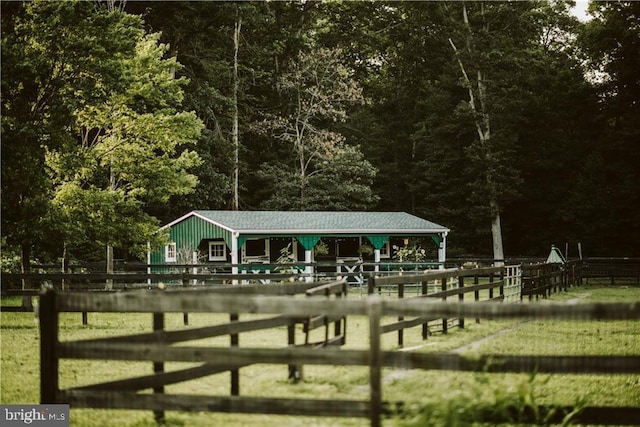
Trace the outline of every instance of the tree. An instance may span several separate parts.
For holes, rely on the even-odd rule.
[[[186,194],[192,191],[198,179],[187,171],[201,163],[197,153],[182,147],[196,141],[200,134],[202,124],[195,114],[179,110],[183,95],[181,88],[186,80],[173,78],[178,65],[175,59],[163,59],[168,47],[158,43],[159,35],[142,36],[138,41],[134,56],[121,65],[126,68],[127,84],[122,91],[114,91],[105,103],[88,106],[77,112],[75,125],[79,138],[56,150],[49,150],[46,163],[51,170],[55,191],[54,203],[73,224],[82,221],[84,233],[107,248],[107,270],[112,269],[114,246],[127,247],[129,251],[137,255],[145,253],[147,242],[157,240],[158,220],[147,213],[144,207],[156,203],[166,203],[172,195]]]
[[[242,23],[242,18],[240,14],[240,8],[236,5],[236,21],[234,25],[233,40],[234,44],[233,67],[233,93],[232,97],[233,101],[232,127],[231,136],[234,149],[233,194],[233,210],[239,210],[239,191],[240,169],[240,156],[239,125],[238,96],[239,89],[238,58],[240,43],[240,38]]]
[[[501,24],[499,34],[492,25],[512,11],[505,10],[504,5],[491,5],[480,2],[477,6],[475,29],[471,24],[467,5],[462,2],[462,9],[464,54],[449,37],[449,42],[455,54],[463,79],[463,86],[468,90],[468,99],[465,105],[469,108],[473,124],[477,133],[477,139],[468,148],[469,157],[478,169],[480,180],[478,188],[487,200],[491,222],[491,231],[493,246],[493,256],[496,264],[502,265],[504,258],[501,218],[501,200],[504,194],[512,191],[518,178],[517,171],[509,166],[509,149],[513,142],[496,140],[495,129],[491,129],[495,122],[497,96],[501,96],[501,100],[511,105],[516,104],[516,99],[509,99],[508,84],[510,79],[503,74],[501,79],[491,75],[500,73],[495,65],[508,66],[510,61],[503,59],[507,49],[516,50],[521,37],[509,40],[510,46],[504,43],[509,36],[513,37],[513,31],[507,35],[506,24]],[[506,139],[514,134],[502,131],[502,138]],[[508,130],[509,123],[503,123]]]
[[[617,2],[590,2],[589,10],[593,18],[588,22],[578,40],[580,48],[586,55],[588,68],[599,97],[594,121],[598,126],[594,136],[586,148],[588,155],[577,172],[575,181],[570,190],[570,196],[563,210],[573,227],[573,232],[585,242],[585,246],[600,254],[629,256],[639,254],[636,242],[640,239],[640,225],[634,212],[640,201],[640,173],[638,167],[640,160],[640,81],[637,76],[640,63],[637,53],[640,48],[640,3],[627,1]]]
[[[110,13],[87,2],[29,2],[27,3],[2,3],[2,232],[7,244],[21,247],[23,272],[29,271],[29,263],[35,252],[43,256],[60,240],[54,232],[62,227],[50,221],[57,215],[51,215],[53,193],[45,164],[45,151],[58,149],[73,138],[69,130],[73,126],[75,112],[89,105],[94,105],[106,100],[111,90],[121,87],[123,76],[119,63],[131,56],[136,40],[142,33],[140,19],[129,15]]]
[[[315,202],[308,197],[312,187],[311,181],[315,176],[328,174],[330,170],[321,167],[321,163],[345,154],[343,137],[330,129],[329,123],[345,120],[347,105],[363,101],[361,89],[350,76],[347,68],[341,64],[341,51],[321,48],[308,53],[302,52],[286,74],[279,81],[279,89],[285,102],[285,111],[283,115],[272,115],[260,124],[261,128],[292,149],[296,165],[295,170],[282,170],[278,179],[279,183],[269,205],[278,204],[278,200],[288,194],[286,205],[294,209],[309,209]],[[295,202],[291,200],[291,190],[295,188],[297,194],[294,198]],[[262,172],[274,170],[268,165]],[[353,148],[349,153],[353,155]]]
[[[180,112],[183,80],[173,79],[178,65],[174,59],[163,59],[168,47],[158,44],[158,35],[145,36],[140,18],[116,10],[112,11],[88,2],[34,2],[13,6],[11,19],[6,20],[3,12],[3,124],[3,233],[7,231],[7,241],[24,247],[23,254],[36,244],[42,250],[46,241],[65,242],[64,248],[82,245],[87,239],[107,245],[127,245],[132,252],[140,253],[141,246],[155,233],[158,223],[148,212],[150,204],[166,202],[169,195],[189,192],[197,179],[186,171],[200,162],[197,155],[187,149],[177,153],[177,147],[194,142],[200,132],[201,123],[194,114]],[[34,176],[37,186],[25,181],[25,176]],[[20,161],[13,162],[15,154],[25,155]],[[64,252],[61,244],[55,249],[57,254]],[[23,256],[23,263],[28,263],[29,256]]]

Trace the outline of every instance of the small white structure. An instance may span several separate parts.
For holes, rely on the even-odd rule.
[[[553,264],[565,264],[566,260],[559,249],[554,245],[552,245],[550,253],[546,261],[546,263]]]

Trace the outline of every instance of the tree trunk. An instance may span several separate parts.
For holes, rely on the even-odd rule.
[[[238,62],[239,40],[240,33],[242,22],[239,12],[238,6],[236,6],[237,17],[234,29],[233,42],[234,40],[234,54],[233,77],[233,114],[232,137],[234,148],[234,165],[233,188],[233,210],[239,210],[239,148],[239,128],[238,123],[239,119],[238,104],[239,76],[238,78]]]
[[[113,274],[114,270],[113,247],[114,246],[108,245],[106,247],[106,274]],[[113,290],[113,279],[107,279],[105,289],[108,290]]]
[[[67,247],[66,243],[63,243],[63,253],[61,263],[61,271],[63,274],[68,273],[68,268],[67,251]],[[67,290],[68,286],[67,280],[63,278],[61,281],[61,289],[63,290]]]
[[[31,272],[30,267],[30,257],[31,249],[30,245],[26,244],[21,244],[21,271],[23,274],[27,274]],[[32,308],[32,303],[31,296],[22,296],[22,306],[28,308]],[[31,289],[31,283],[30,279],[23,278],[21,281],[21,289],[24,290]]]
[[[492,197],[490,201],[491,215],[491,228],[492,234],[493,250],[494,266],[504,266],[504,253],[501,229],[501,224],[499,206],[496,200]]]
[[[474,92],[474,87],[462,61],[459,51],[450,37],[449,42],[452,47],[468,90],[470,107],[474,114],[474,121],[479,140],[484,172],[489,199],[494,266],[504,266],[504,253],[501,228],[500,211],[497,194],[497,190],[493,175],[493,159],[491,143],[491,128],[486,91],[485,77],[483,70],[477,69],[476,82],[477,93]],[[463,2],[463,20],[468,29],[466,40],[466,48],[471,54],[473,44],[471,39],[472,35],[466,7]]]

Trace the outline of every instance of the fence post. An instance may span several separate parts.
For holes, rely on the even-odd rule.
[[[398,286],[398,298],[400,299],[404,298],[404,283],[400,283]],[[401,347],[403,346],[403,330],[402,328],[398,330],[398,346]],[[404,316],[399,316],[397,321],[402,321],[404,320]]]
[[[231,396],[239,396],[239,369],[234,369],[230,371],[231,381]],[[230,343],[231,347],[239,347],[239,336],[236,332],[236,334],[230,334]],[[236,313],[230,313],[230,323],[237,322],[239,319],[239,315]]]
[[[336,335],[343,335],[344,340],[343,343],[346,343],[347,322],[347,318],[346,314],[343,318],[336,323]],[[348,285],[346,281],[344,281],[342,286],[342,290],[338,297],[342,298],[347,298],[348,294]]]
[[[382,388],[381,390],[381,366],[382,362],[381,347],[381,325],[382,303],[378,296],[373,296],[368,300],[367,305],[369,320],[370,347],[369,352],[370,386],[370,419],[372,427],[381,427]]]
[[[186,326],[190,325],[189,324],[189,314],[186,312],[184,312],[183,315],[183,324]],[[182,285],[185,289],[186,288],[189,286],[189,281],[187,278],[183,278],[182,281]],[[185,273],[189,273],[189,267],[185,267]]]
[[[611,286],[615,285],[615,266],[612,262],[612,264],[609,264],[609,266],[611,273]]]
[[[57,347],[58,341],[58,326],[59,318],[56,308],[56,291],[53,289],[47,289],[44,293],[40,295],[39,317],[40,325],[40,395],[40,403],[45,404],[50,404],[57,403],[57,394],[59,389],[58,376],[58,367],[59,367]]]
[[[458,288],[463,291],[464,285],[464,276],[460,275],[462,276],[458,276]],[[459,329],[463,329],[465,325],[465,319],[460,317],[459,322]],[[464,299],[464,292],[461,292],[458,296],[459,302],[463,303]]]
[[[473,285],[475,286],[479,285],[479,276],[477,272],[476,272],[473,277]],[[480,291],[475,289],[474,294],[474,300],[476,303],[479,302],[480,298]],[[481,323],[480,322],[480,318],[479,317],[475,319],[476,323],[477,324]]]
[[[494,289],[495,288],[491,287],[489,289],[489,299],[492,300],[494,296]],[[489,283],[493,283],[494,281],[494,274],[495,273],[491,272],[489,274]]]
[[[448,328],[448,319],[446,318],[442,318],[442,332],[443,334],[447,334]],[[441,282],[441,288],[442,292],[447,291],[447,279],[442,277]],[[442,297],[442,301],[446,301],[446,295]]]
[[[164,330],[164,313],[153,313],[153,328],[154,332]],[[154,411],[154,417],[155,421],[159,424],[164,424],[165,420],[165,415],[164,411]],[[154,373],[164,373],[164,362],[153,362],[153,369]],[[164,386],[153,387],[153,392],[156,394],[164,394]]]
[[[374,293],[375,285],[375,275],[372,274],[368,276],[367,283],[367,291],[368,295],[372,295]]]
[[[428,329],[428,322],[426,322],[422,324],[422,339],[428,339],[429,330]],[[421,282],[421,292],[422,296],[423,296],[427,295],[428,291],[428,281],[425,281]]]
[[[288,379],[296,383],[303,379],[303,374],[302,365],[290,364],[288,366]],[[288,345],[291,347],[295,346],[295,324],[287,326]]]

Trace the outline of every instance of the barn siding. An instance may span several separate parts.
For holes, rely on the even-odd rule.
[[[169,231],[169,242],[175,242],[179,250],[189,247],[196,251],[202,239],[224,239],[228,247],[231,248],[231,232],[208,222],[196,216],[192,216],[179,223],[172,226]],[[165,263],[164,256],[164,247],[152,252],[151,259],[151,264],[160,264]]]

